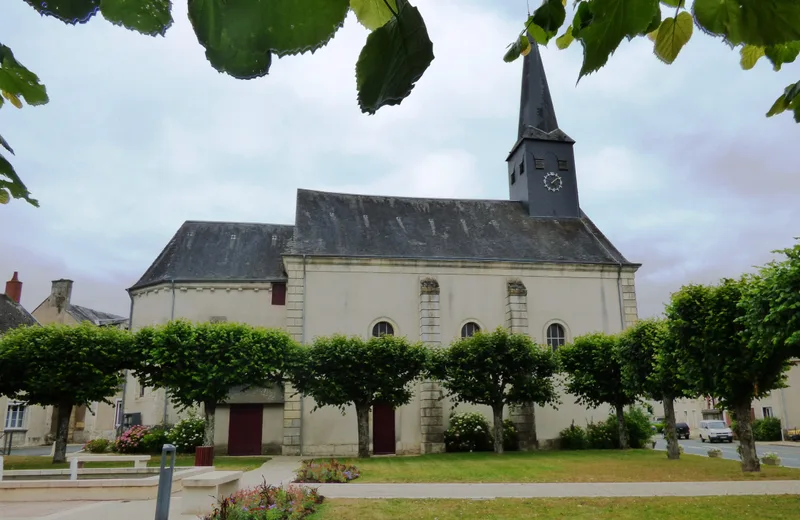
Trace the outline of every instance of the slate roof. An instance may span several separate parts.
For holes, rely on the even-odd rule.
[[[247,223],[195,221],[187,221],[180,228],[146,272],[129,290],[171,281],[193,282],[212,281],[286,281],[286,276],[283,268],[282,255],[292,237],[293,227],[286,225]]]
[[[110,325],[127,323],[128,319],[117,315],[96,310],[81,306],[70,304],[67,310],[68,314],[69,314],[80,323],[84,321],[89,321],[95,325]]]
[[[19,304],[6,295],[0,293],[0,334],[6,331],[22,325],[34,325],[38,324],[37,320],[26,310]]]
[[[623,256],[587,217],[558,219],[530,217],[521,202],[496,200],[455,200],[356,195],[303,190],[298,190],[294,239],[288,253],[327,256],[532,262],[629,265],[635,266]]]

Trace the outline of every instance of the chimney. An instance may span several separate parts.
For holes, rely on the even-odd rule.
[[[73,281],[66,279],[60,279],[52,282],[52,286],[50,298],[51,304],[57,307],[58,312],[62,312],[66,310],[70,303]]]
[[[18,272],[14,271],[12,279],[6,282],[5,293],[6,295],[17,303],[20,303],[21,298],[22,286],[22,282],[18,278]]]

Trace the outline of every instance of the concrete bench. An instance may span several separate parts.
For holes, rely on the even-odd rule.
[[[212,511],[213,499],[218,501],[239,491],[240,487],[240,481],[243,471],[213,471],[182,479],[182,499],[181,514],[207,515]]]
[[[84,462],[134,462],[134,468],[146,468],[148,462],[152,457],[149,455],[90,455],[79,453],[67,455],[67,459],[70,460],[70,480],[77,480],[77,470],[83,467]]]

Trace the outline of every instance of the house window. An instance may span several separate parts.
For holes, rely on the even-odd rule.
[[[525,172],[525,165],[524,161],[520,163],[519,171],[519,175],[522,176]]]
[[[8,404],[5,418],[4,429],[23,429],[24,425],[24,420],[26,408],[27,407],[26,403],[17,401],[10,401]]]
[[[272,283],[272,305],[285,305],[286,301],[286,283]]]
[[[774,417],[772,407],[762,407],[762,413],[764,418],[767,418]]]
[[[462,326],[461,331],[461,337],[464,338],[472,337],[475,333],[480,331],[480,327],[477,323],[473,322],[468,322]]]
[[[510,182],[512,185],[515,184],[516,178],[515,172],[513,169],[510,176]]]
[[[548,346],[554,351],[565,344],[565,331],[563,325],[556,323],[552,323],[554,324],[549,325],[547,329],[546,338]]]
[[[124,410],[122,404],[122,399],[115,399],[115,428],[116,428],[122,425],[123,421]]]
[[[373,326],[372,333],[372,337],[380,337],[384,335],[394,335],[394,329],[392,325],[388,322],[384,321],[380,321]]]
[[[139,396],[140,398],[144,397],[146,388],[145,385],[140,383],[139,386]]]

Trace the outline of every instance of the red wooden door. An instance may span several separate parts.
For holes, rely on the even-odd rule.
[[[377,455],[386,454],[394,454],[396,449],[395,436],[395,411],[390,405],[382,403],[376,403],[373,407],[373,453]]]
[[[261,455],[262,445],[263,405],[259,404],[238,404],[230,406],[230,419],[228,439],[228,454],[236,456]]]

